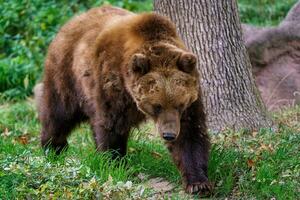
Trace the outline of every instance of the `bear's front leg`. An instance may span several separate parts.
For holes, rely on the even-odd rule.
[[[181,173],[185,186],[186,192],[191,193],[198,193],[201,195],[208,195],[211,191],[212,188],[207,176],[207,169],[209,149],[209,143],[204,136],[203,138],[197,137],[184,137],[186,136],[177,139],[179,140],[168,144],[168,148],[173,156],[174,161]]]
[[[129,131],[119,131],[117,134],[114,130],[110,130],[106,129],[102,126],[94,126],[93,128],[93,132],[97,150],[101,152],[110,150],[111,152],[112,150],[112,158],[116,158],[120,156],[122,157],[126,155],[127,146],[128,136]]]
[[[125,119],[127,118],[120,116],[117,119],[113,120],[110,118],[108,119],[102,116],[102,120],[95,120],[92,124],[93,133],[97,150],[101,152],[106,151],[112,151],[112,156],[113,158],[122,157],[126,155],[127,147],[127,143],[130,129],[130,125]]]
[[[211,193],[212,187],[208,179],[207,172],[207,167],[208,163],[209,153],[210,144],[208,135],[206,129],[205,120],[205,116],[201,108],[201,104],[197,106],[197,101],[192,107],[185,112],[181,119],[181,130],[179,135],[177,139],[173,142],[167,144],[168,148],[172,155],[174,161],[181,173],[185,186],[186,192],[196,194],[205,195],[205,196]]]

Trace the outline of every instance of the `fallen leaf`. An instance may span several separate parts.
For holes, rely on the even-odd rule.
[[[151,154],[154,158],[158,158],[157,159],[162,157],[162,155],[160,153],[156,152],[151,152]]]
[[[71,192],[67,189],[65,187],[64,191],[65,195],[66,195],[67,199],[72,199],[72,197],[73,197]]]
[[[8,128],[5,128],[3,134],[5,137],[9,136],[10,135],[10,131],[9,133]]]
[[[250,167],[250,168],[254,167],[255,163],[252,159],[248,159],[247,162],[248,167]]]
[[[23,145],[29,144],[28,143],[28,139],[29,141],[28,135],[23,135],[18,137],[18,142]]]
[[[133,153],[136,152],[136,149],[131,147],[129,147],[128,150],[129,153]]]
[[[156,191],[161,192],[168,192],[174,189],[175,187],[174,185],[167,181],[162,178],[153,178],[148,181],[149,186]]]
[[[255,137],[257,136],[258,132],[254,131],[253,133],[252,131],[252,136]]]
[[[132,188],[132,184],[133,185],[131,181],[127,181],[124,185],[126,189],[130,190],[128,189]]]
[[[144,173],[140,173],[136,176],[141,180],[142,180],[142,181],[146,179],[147,177]]]
[[[260,147],[259,148],[260,151],[264,150],[269,152],[273,152],[274,149],[271,144],[267,145],[263,143],[262,143]]]
[[[233,140],[231,141],[235,143],[238,139],[238,136],[237,135],[233,135],[235,136],[232,136],[231,140]]]

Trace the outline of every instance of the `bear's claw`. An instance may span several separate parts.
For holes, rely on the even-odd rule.
[[[207,181],[208,182],[201,182],[203,183],[197,182],[198,183],[188,184],[186,187],[186,192],[192,194],[198,194],[202,196],[209,196],[212,192],[213,187],[211,183]]]

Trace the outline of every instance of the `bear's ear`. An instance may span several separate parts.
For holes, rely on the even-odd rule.
[[[150,69],[150,60],[143,54],[139,53],[132,55],[130,70],[134,73],[139,75],[143,75],[147,73]]]
[[[179,57],[177,61],[177,65],[179,69],[180,70],[187,73],[191,73],[195,68],[196,67],[197,59],[195,55],[191,53],[187,53],[185,52],[183,53],[179,56]]]

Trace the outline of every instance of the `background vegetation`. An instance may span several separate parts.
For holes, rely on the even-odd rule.
[[[78,0],[0,0],[1,7],[0,12],[0,33],[2,36],[0,39],[0,102],[6,100],[16,100],[23,99],[32,94],[32,88],[41,78],[41,74],[43,67],[43,63],[47,50],[49,44],[60,27],[70,18],[90,8],[104,4],[110,4],[128,9],[137,12],[148,11],[152,10],[152,0],[88,0],[84,1]],[[239,0],[239,9],[242,22],[258,25],[275,25],[282,19],[296,0]]]
[[[152,10],[152,0],[111,0],[105,1],[97,0],[93,1],[67,0],[0,0],[1,7],[0,12],[0,76],[0,199],[114,199],[143,199],[151,197],[155,199],[161,198],[184,199],[193,198],[183,193],[178,172],[170,159],[169,155],[161,141],[153,135],[152,126],[146,125],[137,130],[133,130],[129,145],[129,155],[119,162],[111,161],[108,154],[95,154],[94,146],[89,127],[85,124],[78,128],[69,140],[70,148],[62,156],[56,157],[51,153],[46,157],[39,146],[39,134],[40,126],[37,119],[37,114],[30,96],[34,85],[41,79],[41,73],[43,69],[43,61],[49,44],[61,25],[74,15],[82,12],[92,7],[104,4],[110,4],[138,12]],[[213,144],[210,161],[209,174],[210,179],[216,184],[213,198],[246,199],[299,199],[300,187],[300,148],[300,106],[277,113],[272,113],[273,119],[281,126],[277,132],[266,130],[250,133],[242,132],[236,133],[228,131],[221,135],[212,137]],[[238,0],[240,14],[242,22],[262,26],[269,26],[278,24],[283,18],[296,0]]]

